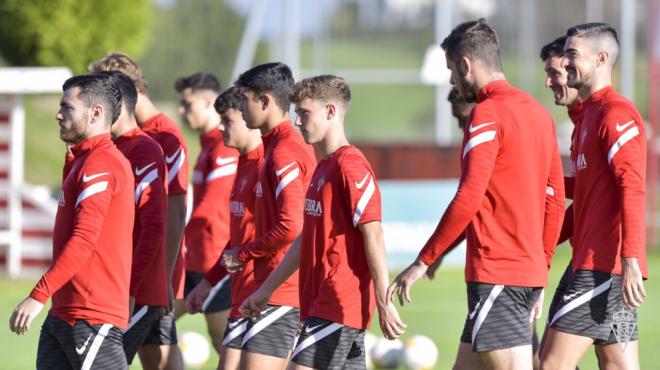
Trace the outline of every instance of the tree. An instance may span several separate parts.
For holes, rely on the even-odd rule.
[[[86,71],[87,65],[111,51],[123,51],[132,55],[140,55],[151,31],[152,7],[149,0],[97,0],[91,1],[69,0],[1,0],[0,5],[0,53],[5,61],[12,65],[25,66],[68,66],[78,73]]]

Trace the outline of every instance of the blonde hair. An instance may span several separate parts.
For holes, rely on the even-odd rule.
[[[307,98],[314,100],[327,101],[337,101],[342,103],[347,110],[351,99],[351,92],[349,86],[343,78],[332,75],[321,75],[303,79],[294,85],[293,90],[290,96],[290,100],[294,103],[298,103]]]
[[[88,68],[91,72],[114,71],[122,72],[123,73],[131,78],[135,84],[137,91],[143,94],[147,94],[148,86],[143,74],[140,68],[130,57],[122,53],[117,52],[108,54],[95,63],[89,65]]]

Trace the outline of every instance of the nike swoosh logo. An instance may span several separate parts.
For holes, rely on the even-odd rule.
[[[580,290],[580,291],[569,294],[565,294],[563,297],[564,302],[565,301],[568,301],[575,297],[576,296],[582,293],[582,290]]]
[[[359,182],[355,182],[356,188],[359,190],[363,187],[367,180],[369,176],[369,173],[367,173],[363,179],[363,180],[358,183]]]
[[[90,333],[90,334],[84,343],[80,348],[77,347],[75,348],[76,352],[79,356],[83,354],[85,351],[90,340],[92,336],[92,333]]]
[[[278,177],[282,174],[288,169],[296,164],[296,162],[293,162],[289,164],[278,170],[279,169],[275,169],[275,173]]]
[[[216,160],[216,164],[221,166],[224,165],[235,162],[238,159],[235,157],[228,157],[224,158],[222,157],[218,157]]]
[[[622,131],[632,124],[634,124],[634,120],[632,120],[622,125],[616,124],[616,128],[617,132],[621,132]]]
[[[475,126],[472,124],[470,124],[470,126],[468,128],[469,133],[472,133],[484,127],[494,124],[496,122],[487,122],[489,123],[485,123]]]
[[[151,162],[151,163],[141,168],[137,168],[136,166],[135,172],[136,176],[140,176],[149,168],[153,165],[155,164],[155,162]]]
[[[181,146],[177,151],[170,156],[165,156],[165,159],[168,164],[171,164],[178,156],[182,149]]]
[[[322,326],[324,325],[322,324],[318,324],[320,325],[312,326],[305,327],[305,333],[309,333]]]
[[[109,173],[105,172],[107,173],[101,173],[89,176],[86,175],[86,173],[84,174],[82,179],[84,183],[85,182],[88,182],[92,180],[101,176],[108,175]]]
[[[469,315],[469,319],[472,320],[478,311],[482,301],[481,297],[474,309]]]

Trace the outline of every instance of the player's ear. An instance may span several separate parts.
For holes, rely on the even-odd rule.
[[[101,119],[104,113],[104,108],[102,105],[98,104],[91,107],[91,123],[103,122],[102,121]]]
[[[599,67],[607,64],[609,60],[609,53],[605,51],[599,51],[596,55],[596,66]]]
[[[326,114],[327,120],[330,120],[335,116],[336,112],[336,108],[335,104],[331,103],[329,103],[325,105],[326,110]]]
[[[270,95],[266,94],[261,94],[258,99],[259,99],[260,102],[262,107],[262,110],[266,110],[271,102],[272,102],[271,97]]]

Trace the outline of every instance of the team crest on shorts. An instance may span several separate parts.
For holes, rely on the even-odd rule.
[[[625,351],[627,345],[635,330],[637,324],[635,320],[634,311],[623,308],[621,310],[614,313],[613,316],[613,321],[610,325],[618,342],[623,344],[623,351]]]

